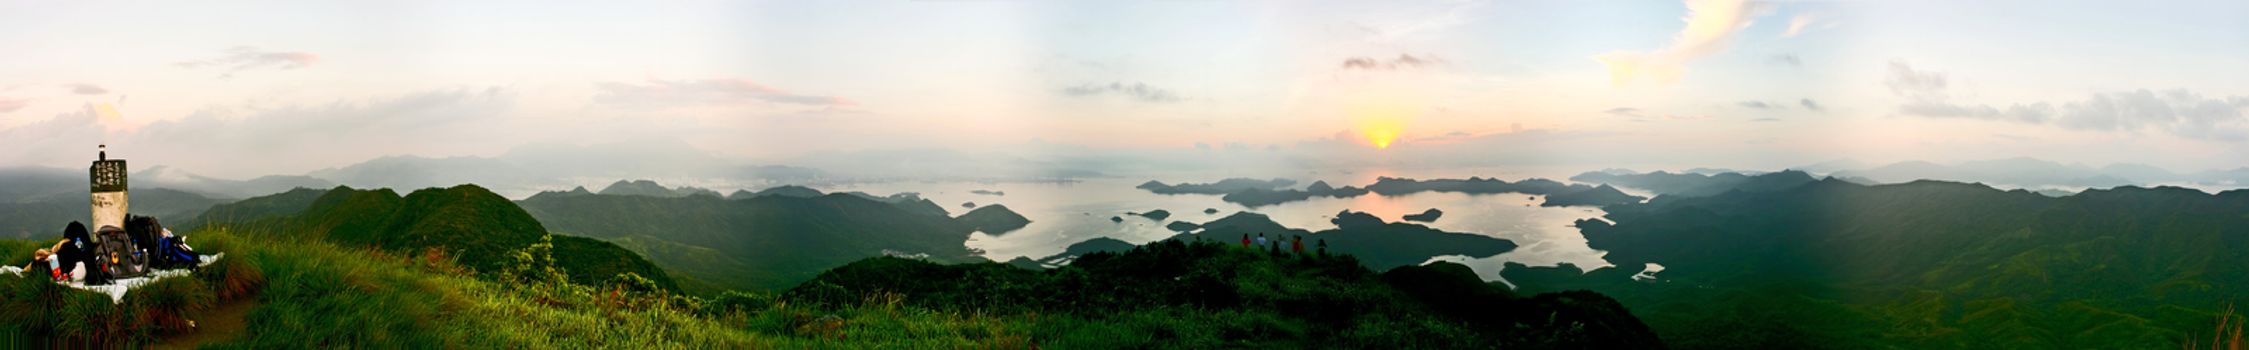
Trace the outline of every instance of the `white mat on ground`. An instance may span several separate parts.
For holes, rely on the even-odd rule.
[[[114,303],[121,303],[122,299],[129,290],[168,277],[189,275],[191,271],[184,269],[173,269],[171,270],[160,270],[141,277],[113,279],[110,285],[92,286],[84,285],[82,281],[74,280],[60,283],[69,287],[106,294],[112,298]],[[226,253],[221,253],[213,255],[205,255],[198,266],[207,266],[222,257]],[[0,272],[21,276],[23,271],[22,267],[9,266],[0,268]]]

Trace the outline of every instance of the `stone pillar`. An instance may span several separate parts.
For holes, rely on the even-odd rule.
[[[102,159],[93,162],[90,168],[92,223],[88,229],[97,230],[104,225],[123,228],[126,216],[129,211],[129,204],[127,196],[127,161],[106,159],[106,153]]]

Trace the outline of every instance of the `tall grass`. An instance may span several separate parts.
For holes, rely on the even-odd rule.
[[[2236,313],[2234,306],[2228,305],[2220,315],[2216,323],[2216,327],[2210,337],[2210,342],[2206,344],[2201,343],[2197,340],[2191,338],[2183,348],[2191,350],[2209,349],[2214,350],[2240,350],[2249,349],[2249,341],[2245,341],[2244,323],[2244,317]]]
[[[257,294],[262,304],[250,313],[246,333],[219,348],[386,347],[558,348],[603,347],[743,347],[754,345],[751,334],[724,328],[686,312],[664,308],[606,309],[588,293],[550,292],[556,289],[585,289],[576,285],[511,285],[467,275],[453,260],[437,255],[403,256],[372,249],[350,248],[312,241],[247,241],[222,229],[201,233],[206,240],[220,242],[239,265],[213,264],[204,274],[231,276],[220,281],[264,279],[265,284],[220,284],[211,289],[230,294]]]

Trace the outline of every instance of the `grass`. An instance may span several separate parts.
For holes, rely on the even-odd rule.
[[[120,305],[103,296],[34,279],[0,277],[0,347],[139,347],[177,336],[224,339],[203,348],[1007,348],[1026,348],[1040,325],[1038,316],[964,314],[903,306],[896,298],[835,307],[779,303],[755,294],[732,293],[733,298],[705,299],[564,282],[506,283],[471,274],[452,259],[434,254],[405,255],[367,248],[350,248],[313,240],[253,239],[227,228],[210,228],[193,234],[202,250],[227,253],[227,257],[186,278],[166,279],[134,290]],[[254,302],[238,334],[214,337],[187,326],[187,321],[216,314],[220,305]],[[35,241],[0,241],[0,252],[26,257]]]
[[[2210,342],[2206,344],[2201,343],[2197,340],[2190,339],[2184,348],[2191,350],[2203,349],[2220,350],[2238,350],[2249,349],[2249,341],[2245,341],[2244,320],[2242,315],[2237,314],[2232,306],[2228,306],[2218,319],[2214,331],[2210,336]]]

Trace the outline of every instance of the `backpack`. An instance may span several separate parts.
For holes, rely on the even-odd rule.
[[[106,265],[104,271],[109,273],[111,278],[130,278],[145,275],[145,254],[135,254],[141,251],[135,247],[133,239],[122,229],[111,226],[105,226],[95,232],[98,239],[98,247],[95,251],[94,259]]]
[[[156,218],[146,216],[128,215],[125,224],[125,230],[130,237],[133,245],[137,250],[142,252],[144,263],[153,261],[156,259],[146,258],[155,254],[163,228]]]
[[[199,257],[182,248],[183,241],[177,236],[161,238],[157,246],[158,253],[156,263],[166,269],[180,268],[195,268],[199,262]]]

